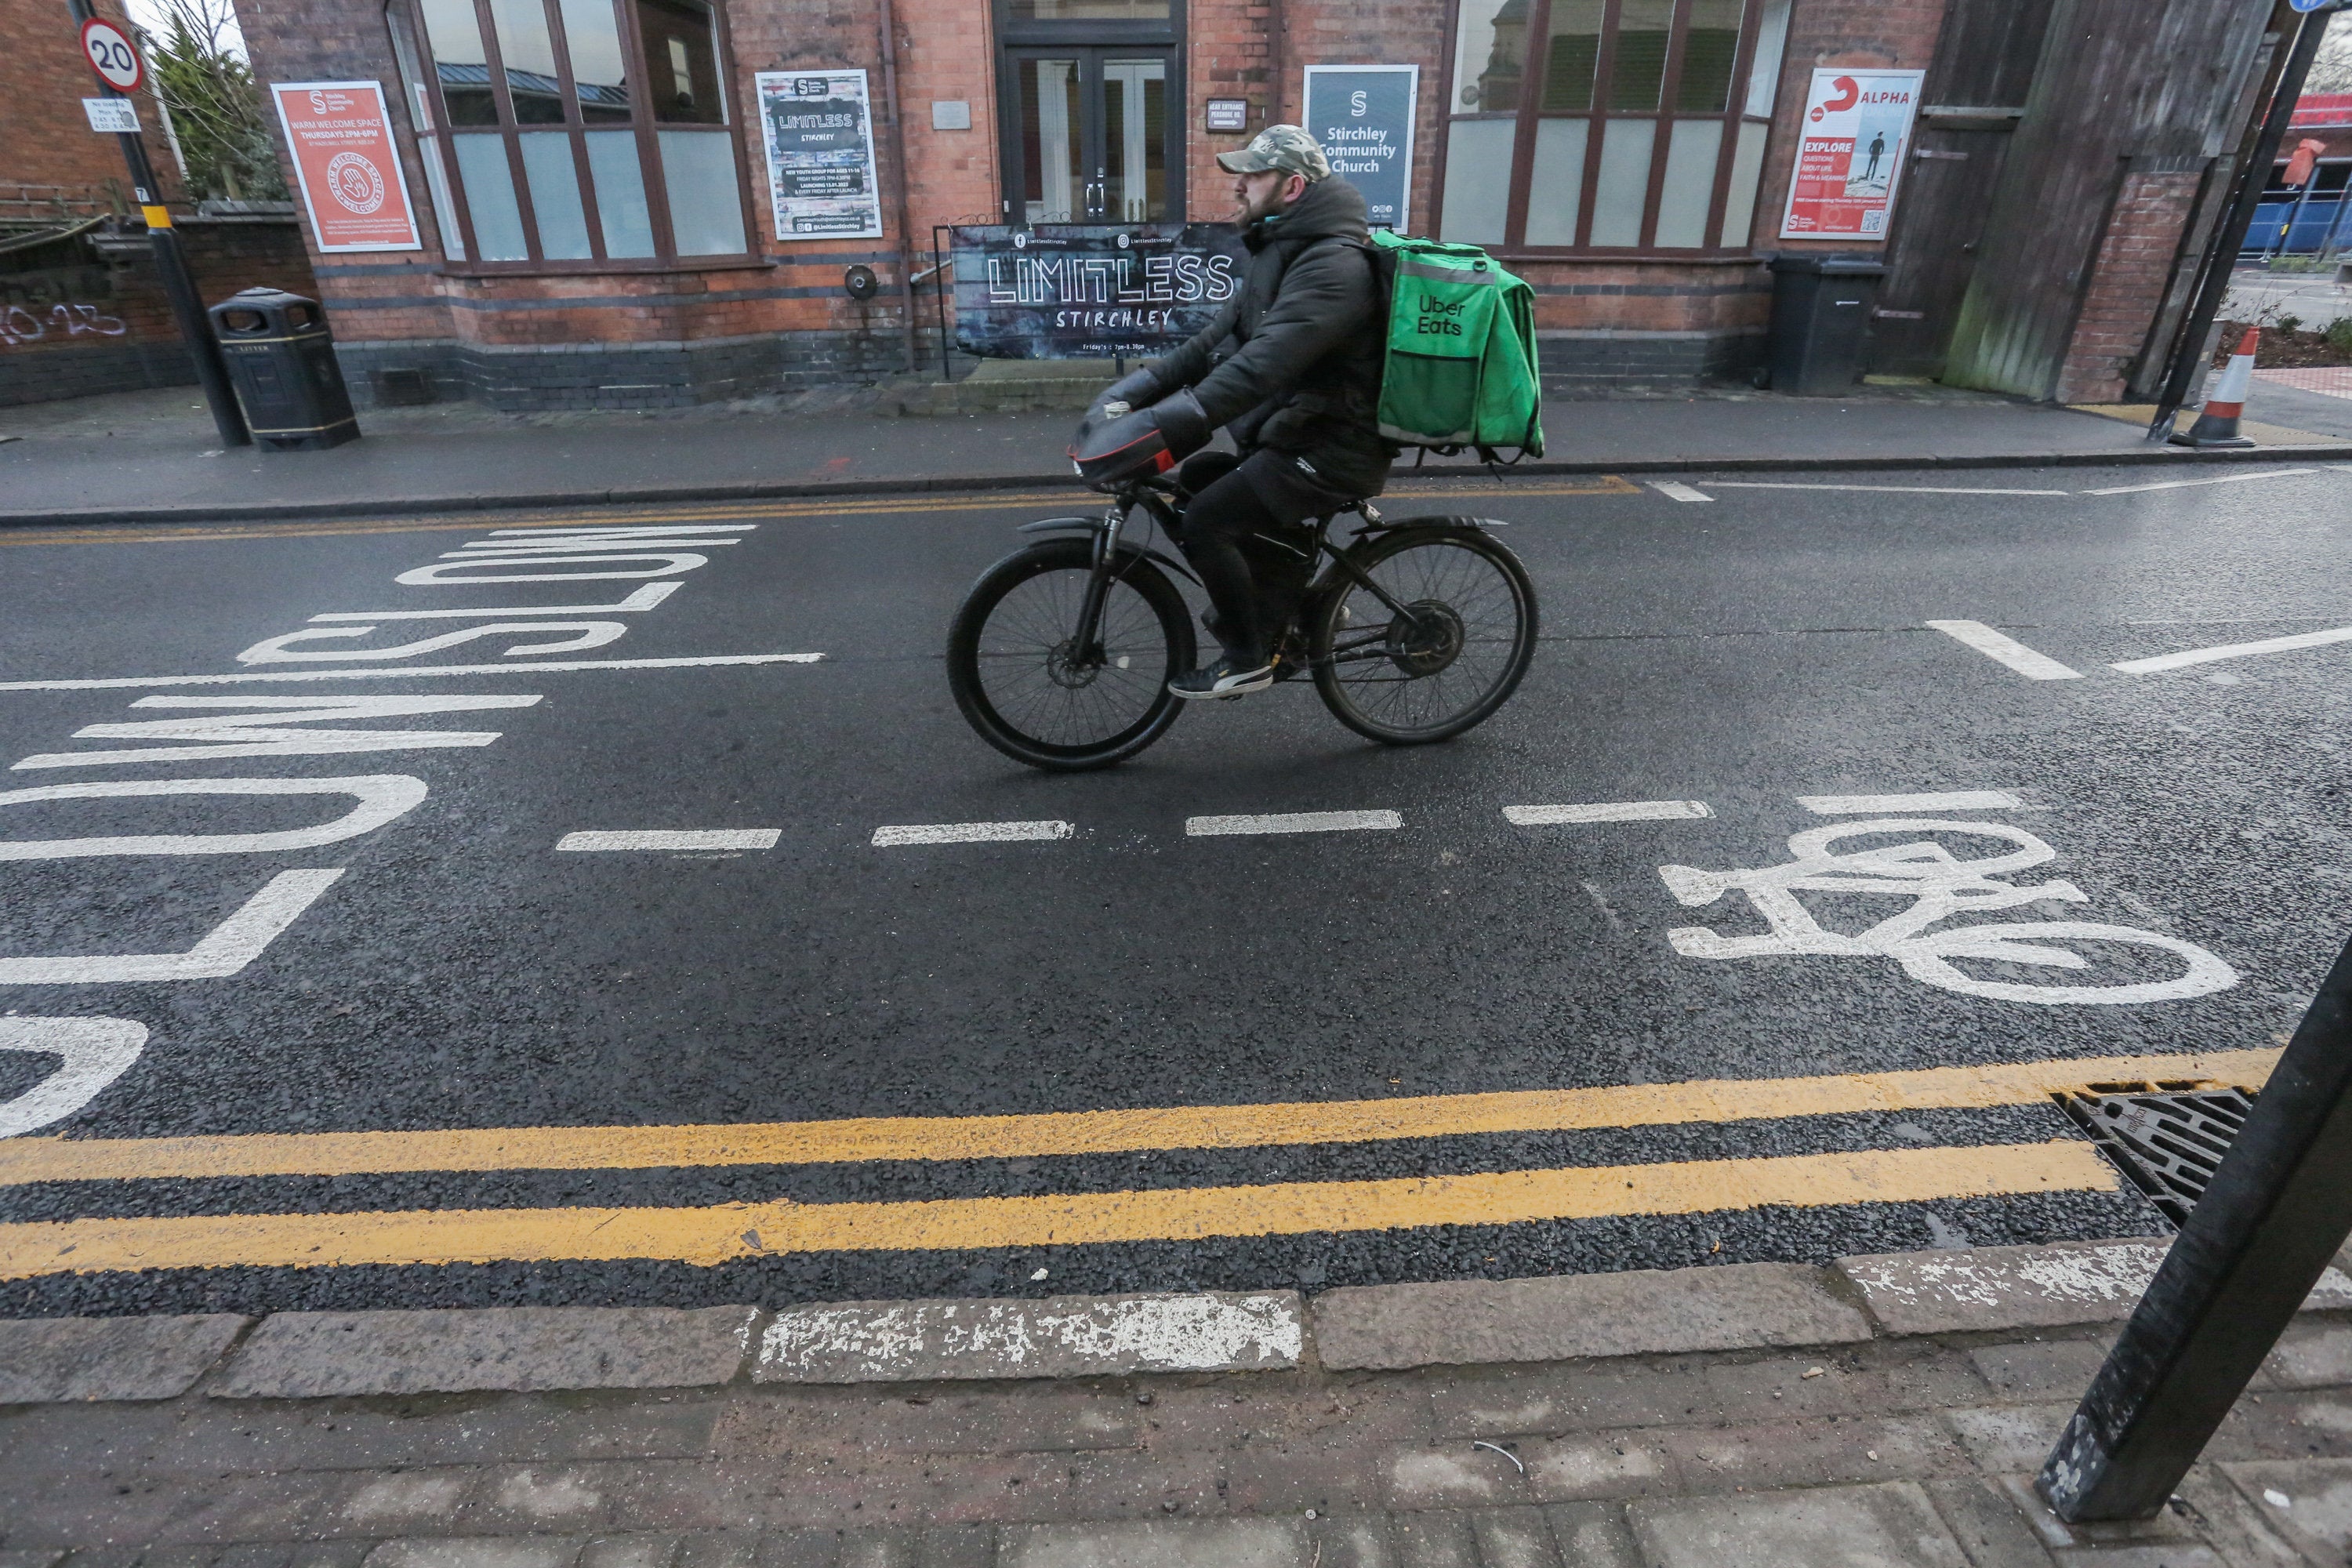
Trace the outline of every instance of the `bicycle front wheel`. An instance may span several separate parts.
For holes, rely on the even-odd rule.
[[[1181,594],[1160,569],[1131,551],[1122,552],[1108,583],[1097,633],[1090,647],[1078,646],[1078,623],[1093,569],[1093,542],[1067,537],[1034,544],[999,562],[978,579],[950,625],[947,672],[959,710],[984,740],[1010,757],[1042,770],[1079,771],[1116,764],[1149,746],[1173,722],[1181,704],[1167,689],[1170,678],[1192,667],[1195,650],[1190,616]]]
[[[1339,721],[1365,737],[1389,744],[1422,744],[1451,739],[1486,719],[1511,697],[1530,664],[1538,631],[1533,587],[1517,558],[1497,540],[1473,529],[1407,525],[1352,546],[1344,558],[1382,592],[1338,572],[1313,609],[1311,662],[1318,694]]]

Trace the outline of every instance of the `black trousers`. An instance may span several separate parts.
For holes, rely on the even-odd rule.
[[[1201,453],[1184,463],[1179,478],[1191,497],[1176,540],[1202,579],[1217,614],[1219,639],[1234,661],[1253,668],[1267,661],[1275,640],[1296,612],[1318,563],[1315,531],[1305,521],[1328,516],[1358,497],[1326,485],[1298,458],[1262,449],[1242,458],[1227,453]]]

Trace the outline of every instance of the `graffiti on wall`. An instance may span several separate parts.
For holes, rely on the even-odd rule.
[[[129,331],[126,323],[117,317],[103,312],[97,305],[65,300],[50,306],[45,310],[15,304],[0,306],[0,346],[14,346],[55,338],[72,338],[93,334],[110,338],[121,337]]]

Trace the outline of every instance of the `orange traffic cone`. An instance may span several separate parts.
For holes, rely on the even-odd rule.
[[[2169,437],[2170,443],[2197,447],[2252,447],[2256,443],[2239,433],[2240,422],[2251,379],[2259,337],[2259,329],[2249,327],[2191,428],[2184,433],[2176,431]]]

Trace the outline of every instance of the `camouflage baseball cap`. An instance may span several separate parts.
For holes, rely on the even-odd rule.
[[[1303,175],[1312,184],[1331,174],[1330,163],[1319,144],[1302,126],[1279,124],[1267,127],[1241,151],[1217,154],[1217,163],[1228,173],[1247,174],[1274,170]]]

